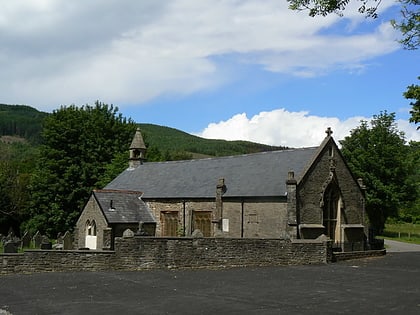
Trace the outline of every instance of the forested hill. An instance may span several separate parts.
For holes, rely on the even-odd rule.
[[[139,126],[147,146],[151,148],[156,147],[162,152],[185,153],[191,153],[193,158],[197,158],[205,156],[222,156],[244,154],[285,149],[286,147],[272,146],[245,141],[232,141],[208,139],[201,138],[173,128],[150,124],[139,124]]]
[[[243,154],[284,149],[284,147],[272,146],[245,141],[237,141],[215,140],[201,138],[176,129],[152,124],[140,123],[139,126],[142,132],[145,142],[151,151],[149,155],[153,155],[153,150],[158,150],[162,156],[161,159],[186,159],[213,156],[221,156]],[[26,139],[33,143],[39,143],[43,119],[50,114],[42,112],[32,107],[24,105],[12,105],[0,104],[0,136],[18,136]]]
[[[19,136],[37,144],[40,140],[40,135],[43,119],[49,114],[37,110],[29,106],[23,105],[12,105],[0,104],[0,136]]]

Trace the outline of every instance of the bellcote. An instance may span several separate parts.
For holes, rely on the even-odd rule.
[[[146,147],[141,133],[139,128],[138,127],[129,148],[130,157],[129,158],[129,168],[135,168],[142,164],[146,159],[145,157],[147,148]]]

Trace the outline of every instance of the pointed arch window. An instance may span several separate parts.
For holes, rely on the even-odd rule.
[[[88,220],[87,219],[86,226],[86,235],[92,236],[96,236],[97,233],[96,228],[96,224],[95,220],[92,220],[91,222]]]
[[[90,249],[96,249],[97,247],[97,231],[96,224],[95,220],[89,221],[91,220],[87,220],[86,222],[85,229],[85,246]]]

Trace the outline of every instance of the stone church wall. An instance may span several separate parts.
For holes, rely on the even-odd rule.
[[[223,200],[223,216],[227,229],[223,233],[224,237],[237,238],[286,238],[287,216],[287,206],[286,202],[266,200],[248,200],[244,201],[238,200]],[[184,201],[174,200],[168,200],[166,201],[148,201],[147,204],[151,210],[157,222],[156,232],[156,236],[165,236],[162,231],[161,212],[174,212],[178,214],[179,230],[181,234],[177,236],[183,236],[182,232],[185,228],[185,235],[190,236],[193,232],[192,223],[193,211],[207,211],[212,212],[216,209],[216,204],[214,200],[188,200]]]
[[[92,194],[86,205],[84,210],[78,220],[76,224],[75,234],[75,238],[76,248],[81,248],[86,247],[85,241],[86,229],[86,223],[88,219],[91,223],[93,219],[96,225],[98,249],[102,249],[104,244],[103,235],[102,231],[107,228],[108,225],[104,216],[103,216],[98,204]]]
[[[298,205],[300,216],[300,223],[307,224],[323,224],[323,216],[322,209],[320,205],[322,190],[323,186],[328,179],[330,173],[331,159],[333,159],[335,164],[335,172],[337,181],[345,203],[342,215],[343,224],[364,224],[362,196],[360,189],[357,183],[350,173],[336,147],[332,145],[326,147],[322,153],[314,168],[309,171],[304,181],[300,185],[298,189]]]

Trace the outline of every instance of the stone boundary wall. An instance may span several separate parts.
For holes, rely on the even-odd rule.
[[[48,272],[59,272],[64,271],[68,272],[73,271],[102,271],[109,270],[115,259],[115,253],[112,251],[89,251],[83,250],[79,251],[67,250],[28,250],[22,253],[12,254],[0,254],[0,274],[23,273]]]
[[[258,239],[195,238],[160,238],[135,236],[126,238],[115,238],[115,251],[70,250],[31,250],[16,254],[0,254],[0,274],[47,272],[97,271],[120,270],[134,270],[180,268],[226,268],[233,267],[316,264],[332,262],[331,242],[300,240]]]
[[[387,250],[383,249],[381,250],[375,250],[363,251],[345,252],[339,253],[335,253],[334,252],[332,261],[335,262],[348,260],[375,257],[382,256],[386,255],[386,251]]]
[[[115,242],[116,248],[116,260],[119,264],[118,269],[129,270],[134,270],[168,268],[219,268],[245,266],[301,265],[306,264],[318,264],[331,262],[331,246],[329,242],[301,240],[292,241],[275,239],[246,239],[240,238],[236,239],[218,238],[162,238],[132,237],[130,238],[117,238]]]

